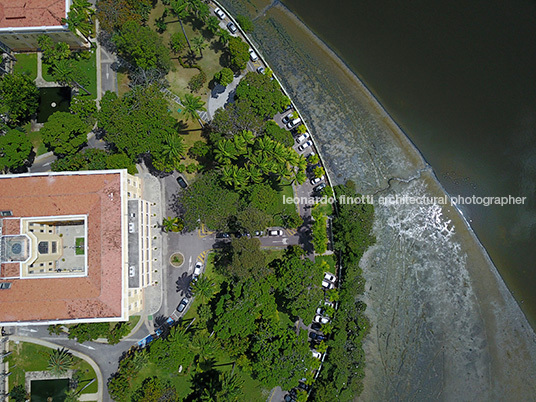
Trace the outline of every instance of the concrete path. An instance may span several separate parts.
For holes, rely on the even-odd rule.
[[[96,374],[98,383],[98,390],[96,394],[89,394],[95,397],[95,399],[83,399],[86,400],[92,400],[103,401],[103,393],[104,381],[102,373],[98,365],[95,361],[85,354],[75,350],[71,349],[68,351],[74,356],[84,360],[89,363],[94,370]],[[59,345],[51,342],[36,338],[29,337],[15,336],[10,336],[9,339],[11,341],[15,341],[32,343],[54,349],[60,348],[64,345]]]
[[[223,107],[228,103],[234,102],[234,97],[237,86],[242,78],[243,78],[244,74],[235,77],[232,83],[224,87],[218,84],[211,92],[208,98],[206,106],[208,118],[210,120],[212,119],[216,110]]]

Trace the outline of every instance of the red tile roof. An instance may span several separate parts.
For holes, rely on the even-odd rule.
[[[9,290],[0,290],[0,322],[90,318],[121,317],[123,279],[122,274],[121,188],[121,176],[119,172],[92,174],[81,172],[75,175],[57,174],[42,176],[0,177],[0,210],[13,210],[13,217],[27,217],[77,215],[87,215],[88,276],[76,278],[16,279]],[[4,219],[3,231],[8,228],[12,233],[15,219]]]
[[[66,17],[66,13],[65,0],[0,0],[0,28],[34,27],[47,26],[56,26],[61,25],[61,19]]]

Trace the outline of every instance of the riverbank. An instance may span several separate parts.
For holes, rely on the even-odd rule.
[[[377,244],[368,251],[361,264],[368,284],[365,298],[368,305],[367,313],[373,324],[371,335],[365,341],[367,364],[363,400],[403,399],[503,399],[530,400],[536,391],[534,362],[536,358],[535,334],[480,244],[459,212],[452,207],[398,205],[393,206],[377,206],[375,229]],[[253,37],[306,118],[336,182],[353,179],[363,194],[443,196],[445,192],[417,150],[354,74],[288,10],[278,3],[256,19]],[[241,7],[246,1],[225,5],[234,13],[248,13],[252,4]]]

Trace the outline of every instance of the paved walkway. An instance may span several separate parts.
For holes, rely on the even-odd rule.
[[[234,98],[237,86],[245,74],[242,74],[237,77],[235,76],[234,81],[225,87],[221,85],[217,84],[208,97],[206,109],[207,109],[207,117],[208,121],[212,119],[216,110],[223,107],[228,103],[234,102]]]
[[[56,82],[50,82],[45,80],[42,76],[42,53],[38,51],[37,56],[37,76],[35,80],[36,86],[39,87],[60,87],[63,86]]]
[[[103,391],[104,381],[101,370],[95,361],[85,354],[72,349],[68,350],[74,356],[84,360],[89,363],[94,370],[96,374],[98,383],[98,390],[96,394],[90,394],[93,399],[82,399],[85,400],[92,400],[103,401]],[[32,343],[54,349],[60,348],[63,346],[51,342],[40,339],[28,337],[16,336],[10,336],[8,340],[17,342],[16,341]]]

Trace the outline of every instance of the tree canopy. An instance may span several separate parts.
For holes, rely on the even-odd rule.
[[[6,173],[9,171],[14,171],[24,166],[32,151],[33,147],[26,133],[15,129],[10,129],[4,135],[0,134],[0,171]]]
[[[276,80],[272,80],[267,76],[263,74],[258,74],[254,72],[248,72],[240,82],[236,89],[236,95],[237,99],[245,100],[249,102],[257,115],[264,119],[273,117],[277,113],[284,109],[290,102],[289,98],[283,94]]]
[[[8,125],[15,126],[29,119],[37,110],[39,103],[39,92],[34,82],[28,76],[17,73],[12,74],[4,74],[0,80],[0,113],[6,113],[8,117]]]
[[[58,159],[52,163],[51,167],[53,171],[70,171],[93,170],[120,169],[126,168],[130,174],[136,174],[137,170],[136,166],[128,156],[122,153],[113,154],[107,151],[99,149],[90,148],[84,150],[81,152]]]
[[[90,129],[84,121],[77,115],[66,112],[54,112],[49,118],[40,131],[44,144],[57,155],[66,156],[74,154],[80,150],[87,141],[87,135]]]
[[[122,25],[119,32],[113,36],[113,40],[117,47],[119,54],[127,60],[144,70],[156,69],[167,73],[171,66],[169,50],[163,43],[161,38],[155,31],[150,28],[145,26],[140,26],[136,21],[128,21]]]
[[[250,57],[249,52],[249,48],[248,44],[244,42],[241,38],[232,36],[228,40],[228,48],[230,56],[231,67],[237,70],[242,70],[246,68],[248,61]]]
[[[147,20],[153,4],[152,0],[98,0],[96,4],[97,16],[101,28],[109,33],[119,30],[128,22],[131,21],[135,22],[140,25]]]
[[[99,112],[99,127],[105,130],[105,139],[121,152],[125,153],[134,161],[142,155],[150,153],[154,162],[162,169],[173,169],[174,165],[165,154],[165,144],[177,136],[176,127],[177,122],[171,115],[167,108],[167,101],[163,94],[154,86],[147,87],[136,87],[119,99],[115,93],[106,92],[101,101],[101,108]]]

